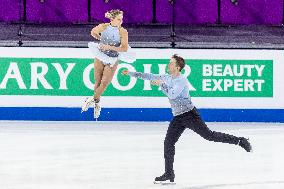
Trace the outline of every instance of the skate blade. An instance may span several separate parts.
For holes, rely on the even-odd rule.
[[[154,184],[167,185],[175,185],[176,183],[175,182],[165,181],[154,181]]]

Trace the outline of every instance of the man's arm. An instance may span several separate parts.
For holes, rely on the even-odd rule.
[[[155,80],[151,81],[151,84],[154,85],[160,86],[163,93],[167,96],[169,97],[167,98],[173,99],[177,98],[178,94],[179,96],[185,87],[186,85],[186,80],[182,79],[183,80],[179,80],[175,82],[173,87],[169,86],[164,82],[160,80]]]
[[[128,75],[132,77],[135,77],[140,79],[153,81],[154,80],[163,80],[164,76],[164,75],[153,74],[149,73],[135,72],[130,72],[127,70],[123,70],[122,73],[124,75]]]

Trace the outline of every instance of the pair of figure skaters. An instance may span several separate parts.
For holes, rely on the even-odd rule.
[[[185,66],[185,62],[183,58],[177,55],[173,55],[170,60],[168,66],[168,74],[162,75],[157,75],[148,73],[130,72],[127,70],[123,70],[121,74],[145,80],[150,80],[152,85],[160,86],[161,90],[168,98],[171,105],[172,112],[174,116],[169,125],[166,136],[164,140],[164,149],[165,171],[163,175],[156,177],[154,183],[174,183],[175,176],[173,167],[175,151],[175,145],[179,138],[186,128],[191,129],[205,139],[211,141],[238,145],[243,148],[248,152],[252,152],[252,147],[247,139],[243,137],[239,137],[219,132],[211,131],[201,118],[199,113],[193,104],[189,95],[189,81],[181,73],[181,72]],[[99,103],[101,95],[111,81],[118,64],[119,59],[130,63],[136,60],[132,55],[128,53],[128,35],[126,30],[121,27],[123,15],[123,12],[119,10],[113,10],[106,13],[106,17],[110,19],[110,23],[97,25],[92,31],[92,36],[100,40],[100,44],[96,45],[90,42],[89,47],[93,50],[95,57],[95,79],[94,96],[87,99],[83,105],[82,111],[86,111],[90,105],[94,104],[94,117],[98,119],[100,112],[100,107]]]

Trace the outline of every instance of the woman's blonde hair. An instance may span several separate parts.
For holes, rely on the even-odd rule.
[[[105,13],[105,17],[112,20],[113,19],[117,16],[124,13],[122,12],[124,11],[122,11],[118,9],[115,9],[108,11]]]

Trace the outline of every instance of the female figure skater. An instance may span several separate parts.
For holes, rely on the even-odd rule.
[[[110,23],[104,23],[100,24],[92,29],[91,34],[94,38],[100,41],[99,44],[92,42],[91,41],[88,45],[95,57],[94,68],[94,77],[95,81],[94,90],[94,96],[86,99],[82,107],[82,112],[87,111],[90,105],[94,104],[94,118],[98,118],[100,116],[100,112],[101,108],[99,103],[101,96],[106,89],[110,83],[118,66],[119,60],[121,60],[130,63],[134,63],[135,59],[134,55],[128,51],[130,48],[128,44],[128,33],[126,29],[121,26],[123,22],[123,11],[116,9],[118,10],[112,10],[105,13],[105,17],[110,19]]]

